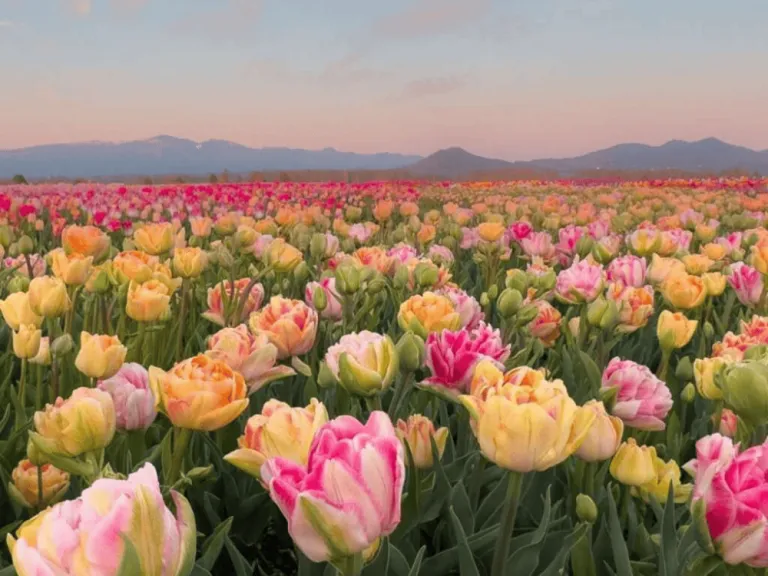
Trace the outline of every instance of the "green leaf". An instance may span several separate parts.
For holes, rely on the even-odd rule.
[[[609,487],[607,491],[608,497],[609,519],[608,517],[610,541],[613,553],[617,576],[633,576],[628,550],[619,519],[615,502],[612,491]]]
[[[661,528],[661,535],[660,558],[659,562],[660,572],[661,576],[677,576],[679,573],[678,569],[677,546],[677,533],[675,527],[675,517],[674,490],[673,483],[669,482],[667,499],[664,509]]]
[[[477,510],[475,517],[475,521],[477,526],[484,528],[492,522],[498,523],[507,490],[507,483],[503,481],[499,481],[493,489],[484,499]]]
[[[438,575],[448,574],[455,567],[458,562],[458,548],[456,546],[440,552],[424,560],[422,570],[419,574]],[[492,549],[497,537],[499,526],[497,525],[476,533],[467,539],[471,552],[477,556]]]
[[[210,571],[204,568],[198,564],[194,566],[192,571],[189,576],[212,576]]]
[[[172,441],[173,427],[170,427],[167,432],[160,445],[161,457],[161,464],[163,472],[164,482],[167,486],[170,482],[168,477],[172,466]]]
[[[695,561],[689,566],[686,572],[686,576],[708,576],[724,565],[723,560],[716,556],[706,556]]]
[[[472,510],[468,496],[462,482],[458,482],[453,488],[451,498],[451,504],[455,512],[461,523],[464,532],[471,535],[474,531],[474,520]]]
[[[422,546],[420,549],[408,574],[408,576],[418,576],[420,572],[419,572],[421,567],[422,561],[426,551],[426,546]]]
[[[394,576],[409,576],[410,566],[406,558],[401,551],[390,542],[390,548],[389,567],[390,573]]]
[[[463,576],[479,576],[479,572],[474,560],[473,554],[469,546],[466,535],[462,527],[461,522],[455,512],[452,505],[449,510],[455,535],[459,543],[458,550],[460,573]]]
[[[210,492],[205,492],[203,499],[203,507],[209,522],[213,525],[219,525],[222,521],[217,511],[220,504],[219,498]]]
[[[230,517],[219,524],[211,535],[206,540],[203,544],[201,557],[197,565],[207,570],[212,569],[222,550],[225,540],[228,535],[234,518]]]
[[[11,404],[7,405],[3,415],[1,419],[0,420],[0,433],[5,428],[8,423],[10,419],[11,413]]]
[[[544,542],[550,523],[551,501],[550,488],[547,488],[543,511],[540,522],[535,530],[530,535],[530,542],[514,551],[507,561],[507,565],[515,567],[515,574],[526,575],[532,574],[538,565],[540,557],[541,548]]]
[[[588,531],[591,525],[583,523],[578,526],[563,540],[558,553],[555,557],[540,574],[540,576],[558,576],[565,573],[565,565],[574,546],[583,538],[587,537]]]
[[[252,576],[254,569],[252,565],[250,565],[227,535],[225,538],[225,545],[237,576]]]
[[[379,549],[375,557],[371,563],[364,567],[362,574],[362,576],[388,576],[389,572],[390,556],[390,544],[388,539],[385,539],[380,545]]]
[[[0,576],[16,576],[17,574],[13,565],[11,565],[0,570]]]
[[[579,356],[591,385],[593,391],[597,391],[600,390],[602,379],[602,375],[600,370],[592,358],[585,351],[581,350],[579,352]]]
[[[451,486],[441,462],[440,456],[435,443],[434,437],[430,436],[433,459],[433,469],[435,476],[435,484],[425,511],[421,514],[421,522],[428,522],[434,520],[439,514],[446,500],[451,494]]]

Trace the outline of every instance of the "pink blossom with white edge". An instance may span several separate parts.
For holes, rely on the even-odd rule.
[[[555,295],[562,301],[570,304],[593,301],[602,291],[604,286],[602,266],[596,264],[592,264],[587,260],[577,261],[568,268],[558,273],[555,289]]]
[[[452,302],[454,309],[459,315],[461,327],[471,329],[476,327],[486,318],[479,303],[474,297],[468,294],[462,289],[451,286],[446,286],[436,291],[437,294],[447,297]]]
[[[665,429],[665,419],[673,405],[672,395],[666,384],[652,373],[648,367],[629,360],[622,360],[617,357],[611,360],[602,375],[602,389],[618,388],[616,400],[611,414],[622,419],[626,425],[642,430],[648,430],[657,431]]]
[[[306,467],[282,458],[269,459],[261,468],[261,477],[271,496],[287,520],[289,532],[294,542],[312,562],[332,561],[361,553],[382,537],[391,534],[400,522],[402,490],[405,478],[404,449],[386,412],[374,411],[365,425],[349,415],[341,416],[323,426],[317,433],[311,446]]]
[[[108,379],[99,381],[97,388],[108,393],[112,398],[115,407],[116,417],[116,427],[120,430],[146,430],[155,420],[157,413],[155,406],[155,398],[149,384],[148,372],[142,365],[135,363],[124,363],[117,374]]]
[[[741,262],[738,262],[731,265],[731,272],[727,278],[728,282],[734,290],[739,301],[746,306],[753,307],[759,302],[763,292],[764,282],[762,275],[758,270]]]
[[[318,282],[309,282],[305,289],[305,302],[315,310],[314,299],[315,292],[319,287],[324,291],[326,298],[326,308],[320,313],[320,317],[335,321],[341,320],[343,311],[339,296],[336,287],[336,282],[335,277],[330,276],[322,279]]]
[[[645,284],[647,269],[647,263],[645,258],[629,254],[614,259],[608,266],[606,272],[607,279],[611,282],[621,282],[624,286],[641,287]]]

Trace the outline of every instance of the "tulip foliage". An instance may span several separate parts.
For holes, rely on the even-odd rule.
[[[28,185],[0,187],[0,536],[0,576],[96,575],[503,576],[768,575],[768,189],[761,179],[699,181],[455,183],[241,183],[132,187],[120,185]]]

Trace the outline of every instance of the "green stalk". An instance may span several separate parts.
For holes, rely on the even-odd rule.
[[[358,553],[358,554],[333,561],[332,564],[337,570],[338,576],[359,576],[362,571],[364,562],[363,561],[362,554]]]
[[[43,481],[42,464],[37,465],[37,487],[38,493],[37,508],[41,511],[45,508],[43,494]]]
[[[187,299],[188,281],[186,278],[182,280],[181,291],[181,295],[180,312],[175,355],[174,357],[176,362],[181,361],[184,331],[187,308]]]
[[[174,445],[171,466],[167,480],[167,485],[173,485],[179,478],[182,470],[182,466],[192,435],[192,430],[183,428],[175,428],[174,435]]]
[[[571,563],[572,571],[574,576],[596,576],[596,569],[592,551],[592,528],[590,527],[574,546],[571,555]]]
[[[35,405],[35,410],[38,411],[42,409],[43,399],[43,374],[41,365],[36,365],[36,382]]]
[[[515,521],[521,493],[523,474],[515,471],[510,471],[508,479],[508,487],[501,519],[501,524],[495,548],[490,576],[505,576],[509,573],[506,570],[506,563],[511,539],[514,529]]]
[[[25,409],[26,399],[26,381],[27,363],[27,359],[23,358],[21,360],[21,373],[18,394],[19,398],[19,402],[22,408]]]

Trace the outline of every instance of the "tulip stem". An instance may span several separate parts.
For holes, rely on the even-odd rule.
[[[43,387],[42,378],[43,380],[42,366],[37,364],[36,369],[36,380],[35,403],[35,410],[38,411],[42,409],[43,397]]]
[[[178,329],[176,345],[175,360],[177,362],[181,361],[185,320],[186,318],[188,282],[186,278],[182,280],[181,291],[181,298]]]
[[[179,478],[182,468],[183,461],[192,435],[192,430],[184,428],[176,428],[174,436],[174,446],[171,467],[167,480],[167,485],[173,485]]]
[[[332,563],[337,570],[339,576],[359,576],[363,568],[363,561],[362,554],[359,553],[352,556],[345,557],[341,559],[337,560]]]
[[[394,396],[390,405],[389,414],[392,421],[396,422],[403,405],[407,400],[412,386],[413,373],[408,371],[404,376],[399,385],[395,390]]]
[[[26,383],[27,363],[27,359],[23,358],[21,360],[21,373],[18,394],[19,398],[19,402],[22,408],[25,408],[26,400]]]
[[[379,394],[374,394],[376,395],[370,397],[366,397],[366,404],[370,412],[378,411],[382,411],[381,398]]]
[[[38,490],[37,506],[40,511],[44,510],[43,487],[43,478],[42,463],[38,463],[37,468],[37,492]]]
[[[501,519],[501,524],[494,553],[491,572],[491,576],[505,576],[507,573],[505,568],[511,539],[513,533],[517,511],[520,499],[523,475],[519,472],[511,471],[508,478],[508,487]]]

